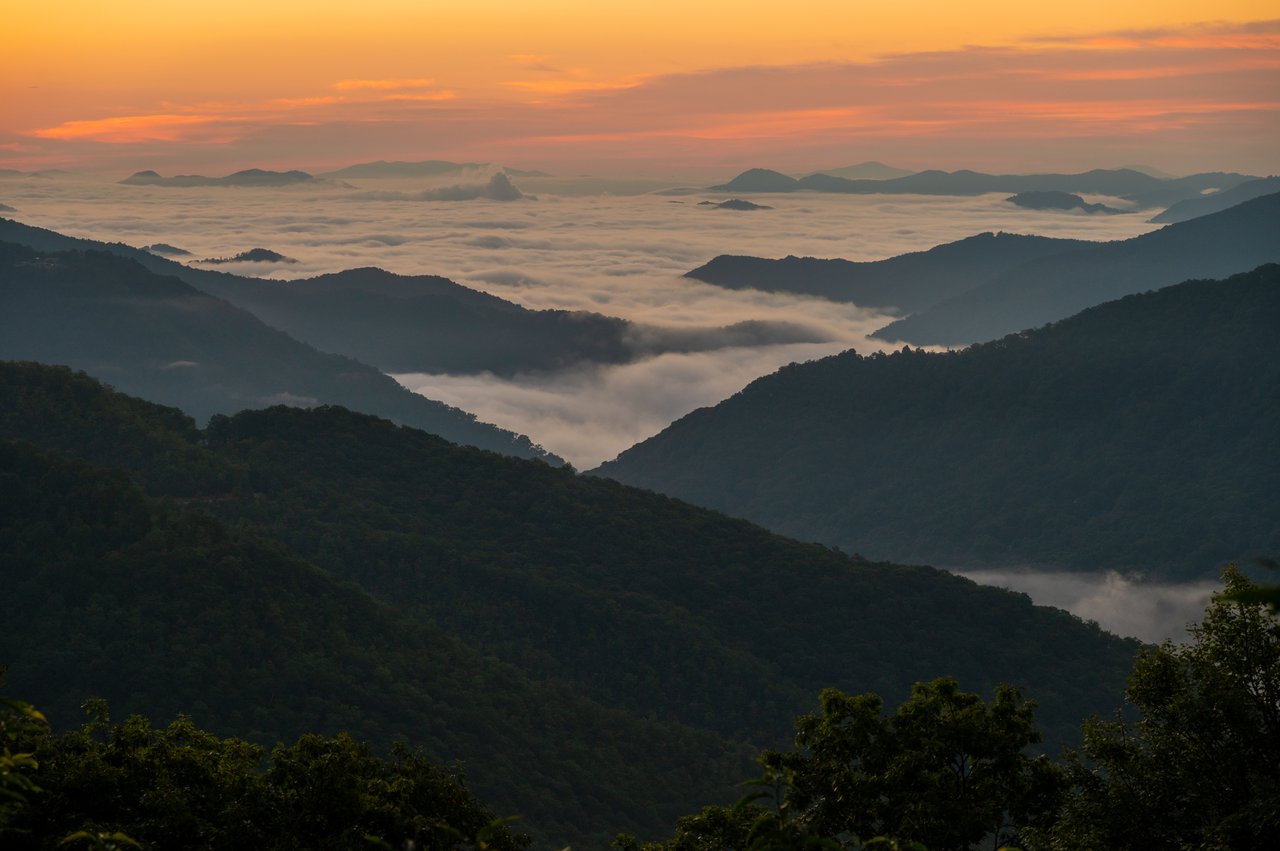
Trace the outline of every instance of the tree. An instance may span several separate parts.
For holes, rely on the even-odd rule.
[[[1225,590],[1213,598],[1201,623],[1191,629],[1192,644],[1168,643],[1143,651],[1136,663],[1125,694],[1138,719],[1091,720],[1085,724],[1083,749],[1070,756],[1068,775],[1071,785],[1059,822],[1048,832],[1032,834],[1030,846],[1039,849],[1097,848],[1120,849],[1269,849],[1280,834],[1280,621],[1269,615],[1263,602],[1244,602],[1256,587],[1233,565],[1224,570]]]
[[[1035,703],[1023,699],[1017,689],[1002,684],[989,705],[977,695],[961,691],[954,678],[915,684],[910,697],[893,715],[885,715],[881,698],[873,693],[850,696],[832,688],[821,692],[819,713],[801,717],[796,723],[795,751],[765,751],[759,759],[765,775],[754,784],[768,790],[746,798],[733,808],[708,807],[679,821],[675,836],[666,843],[645,847],[651,851],[715,851],[793,848],[887,848],[924,846],[934,851],[964,851],[983,838],[1009,839],[1019,826],[1046,824],[1055,809],[1060,781],[1058,769],[1044,756],[1028,756],[1023,750],[1040,739],[1033,725]],[[637,846],[624,836],[617,845],[625,851]]]
[[[34,779],[39,766],[33,753],[27,749],[31,740],[45,730],[47,723],[43,715],[29,704],[12,698],[0,697],[0,837],[4,836],[10,824],[28,804],[29,796],[41,790]],[[7,667],[0,664],[0,688],[4,683]]]

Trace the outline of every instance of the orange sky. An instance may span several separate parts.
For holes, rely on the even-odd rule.
[[[0,36],[0,167],[223,172],[246,166],[318,168],[374,159],[438,158],[497,161],[567,173],[725,173],[756,164],[798,170],[878,159],[909,167],[1070,168],[1143,162],[1176,171],[1222,168],[1260,172],[1280,171],[1280,4],[1269,2],[1125,2],[1086,0],[1060,4],[904,0],[894,3],[806,0],[755,6],[736,0],[664,0],[608,4],[577,0],[434,2],[420,0],[156,2],[152,0],[45,0],[6,10]]]

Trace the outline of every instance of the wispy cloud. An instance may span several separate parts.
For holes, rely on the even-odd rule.
[[[1244,24],[1196,24],[1178,28],[1037,36],[1012,45],[885,55],[868,61],[714,68],[697,72],[605,78],[585,68],[563,67],[541,54],[510,54],[511,66],[525,72],[483,96],[425,78],[347,79],[326,83],[324,90],[244,104],[158,106],[151,115],[82,116],[27,132],[26,137],[72,144],[240,140],[240,162],[290,150],[289,127],[307,127],[306,149],[326,160],[418,154],[422,134],[429,130],[433,156],[515,162],[546,168],[649,170],[671,162],[699,172],[712,165],[722,172],[758,164],[797,170],[849,158],[894,160],[921,167],[1061,168],[1150,159],[1143,151],[1162,151],[1165,169],[1231,168],[1273,172],[1277,166],[1274,139],[1279,135],[1280,20]]]
[[[118,144],[157,141],[176,141],[190,137],[192,128],[202,127],[234,120],[227,116],[170,114],[118,116],[99,119],[69,121],[53,127],[32,130],[30,134],[38,138],[68,140],[87,139],[95,141]]]

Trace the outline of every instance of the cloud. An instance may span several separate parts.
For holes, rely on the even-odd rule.
[[[1154,643],[1166,640],[1187,641],[1187,624],[1199,622],[1211,594],[1220,589],[1220,582],[1150,583],[1127,578],[1113,572],[1089,573],[1019,571],[962,571],[955,571],[982,584],[993,585],[1028,594],[1035,603],[1065,609],[1082,618],[1094,621],[1108,631]]]
[[[172,142],[191,136],[193,129],[203,130],[214,124],[223,124],[232,119],[227,116],[170,114],[120,116],[89,120],[68,121],[53,127],[37,129],[30,132],[31,136],[44,139],[77,140],[82,139],[117,144],[144,142]]]
[[[653,358],[642,363],[504,380],[483,376],[402,376],[406,384],[516,430],[588,469],[695,408],[716,403],[757,377],[787,363],[854,347],[867,352],[880,346],[864,336],[887,321],[877,313],[817,299],[709,286],[681,275],[721,253],[875,259],[924,248],[992,229],[1094,239],[1122,238],[1154,229],[1142,213],[1093,218],[1018,209],[998,195],[971,197],[792,195],[771,197],[768,217],[714,216],[693,204],[674,205],[655,195],[565,197],[540,191],[537,204],[436,203],[426,212],[419,203],[388,203],[335,187],[303,188],[289,193],[192,190],[177,194],[141,191],[109,182],[70,177],[47,181],[13,181],[5,185],[5,202],[21,209],[23,221],[78,236],[143,245],[163,242],[182,246],[198,257],[232,256],[248,245],[263,244],[300,261],[289,268],[265,264],[255,272],[274,279],[302,278],[359,266],[377,266],[402,274],[436,274],[532,308],[594,311],[635,321],[659,343],[721,344],[736,333],[738,348]],[[707,328],[751,323],[727,332]],[[832,342],[795,343],[797,338]]]

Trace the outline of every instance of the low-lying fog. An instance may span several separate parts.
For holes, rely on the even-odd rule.
[[[165,243],[190,251],[193,258],[228,257],[258,246],[298,259],[297,264],[239,263],[216,267],[241,274],[290,279],[366,265],[406,274],[437,274],[533,308],[582,309],[670,327],[720,325],[748,319],[784,320],[823,330],[831,344],[777,345],[657,358],[624,366],[573,369],[564,373],[501,379],[489,376],[397,375],[410,388],[527,435],[582,469],[593,467],[697,407],[714,404],[779,366],[852,348],[868,353],[881,346],[864,336],[889,321],[877,313],[821,300],[725,290],[680,277],[720,253],[778,257],[789,254],[869,260],[922,249],[991,229],[1103,240],[1125,238],[1154,229],[1145,213],[1102,216],[1025,210],[995,195],[968,198],[802,194],[750,196],[774,209],[750,211],[713,210],[697,202],[728,197],[714,192],[679,196],[562,194],[611,184],[541,178],[515,178],[515,184],[529,196],[519,200],[418,200],[452,184],[483,186],[488,176],[479,173],[428,181],[349,181],[344,185],[277,188],[124,186],[85,177],[4,181],[0,188],[18,220],[77,236],[142,245]]]
[[[1103,628],[1114,633],[1156,643],[1167,640],[1187,641],[1187,624],[1198,622],[1212,593],[1221,589],[1219,582],[1162,583],[1133,581],[1113,572],[1087,573],[992,570],[953,570],[981,584],[1000,587],[1027,594],[1035,603],[1065,609],[1082,618],[1095,621]]]
[[[772,209],[746,212],[710,209],[697,201],[730,197],[716,192],[675,196],[593,194],[591,181],[515,179],[521,190],[538,195],[518,200],[427,200],[434,188],[468,181],[454,176],[445,181],[350,181],[352,187],[261,189],[122,186],[85,178],[5,180],[0,198],[18,220],[77,236],[139,245],[166,243],[188,250],[193,258],[226,257],[260,246],[299,260],[297,264],[242,263],[217,267],[240,274],[291,278],[372,265],[403,274],[437,274],[533,308],[582,309],[672,327],[720,325],[747,319],[784,320],[823,329],[832,343],[763,346],[684,355],[669,354],[625,366],[576,368],[555,374],[502,379],[491,376],[399,375],[404,385],[530,437],[583,469],[593,467],[697,407],[715,404],[778,366],[851,348],[868,353],[880,347],[865,336],[888,320],[875,312],[813,299],[724,290],[680,277],[720,253],[778,257],[789,254],[864,260],[879,259],[992,230],[1103,240],[1126,238],[1151,230],[1150,211],[1110,216],[1027,210],[1006,203],[1003,195],[957,198],[925,196],[747,195]],[[1114,631],[1152,641],[1185,637],[1185,623],[1197,619],[1213,585],[1136,585],[1116,575],[968,572],[976,580],[1026,592],[1038,603],[1061,606]],[[660,183],[611,183],[613,191],[651,191]]]

